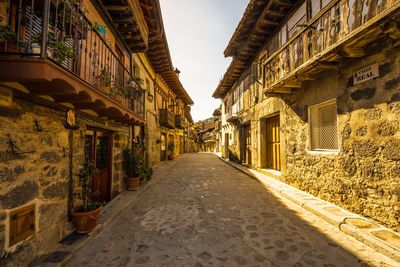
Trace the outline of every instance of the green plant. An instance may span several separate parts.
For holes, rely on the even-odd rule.
[[[53,49],[54,49],[53,54],[54,59],[58,61],[59,63],[63,63],[65,60],[65,59],[69,58],[71,59],[75,57],[75,53],[73,48],[69,46],[64,42],[60,40],[56,40],[52,45]]]
[[[109,86],[111,83],[111,77],[109,72],[108,69],[103,68],[101,71],[100,75],[97,76],[97,78],[101,81],[103,81],[103,83],[105,86]]]
[[[53,31],[49,31],[48,34],[47,41],[48,39],[48,46],[53,49],[52,58],[59,62],[59,63],[63,63],[67,58],[73,59],[75,57],[75,53],[74,49],[65,42],[65,40],[62,40],[61,36],[56,36],[56,35]],[[41,44],[42,38],[42,33],[40,33],[32,36],[32,42]]]
[[[145,175],[148,181],[149,180],[150,180],[153,174],[153,169],[150,167],[146,168],[145,169]]]
[[[171,142],[170,142],[167,147],[167,148],[170,154],[171,152],[172,154],[172,152],[174,148],[174,144]]]
[[[91,188],[91,183],[92,179],[95,174],[95,169],[94,164],[92,160],[90,160],[88,156],[85,156],[84,162],[83,165],[78,172],[77,175],[79,177],[79,181],[81,186],[81,192],[74,193],[82,200],[82,211],[86,212],[89,211],[96,209],[99,205],[99,203],[92,201],[92,197],[97,193],[93,192]]]
[[[15,32],[12,31],[9,25],[5,25],[7,26],[0,26],[0,43],[10,42],[14,43],[18,40],[17,39]]]
[[[123,152],[123,167],[125,174],[126,177],[129,178],[137,177],[141,177],[143,168],[143,163],[141,157],[140,158],[137,154],[136,155],[132,149],[125,149]]]

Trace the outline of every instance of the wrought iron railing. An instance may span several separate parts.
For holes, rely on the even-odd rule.
[[[336,46],[356,33],[358,29],[375,19],[379,16],[383,16],[385,12],[399,5],[399,0],[374,1],[377,3],[368,5],[369,1],[357,0],[333,0],[322,12],[310,21],[307,25],[285,44],[262,63],[266,65],[266,84],[265,86],[267,91],[290,75],[295,73],[304,66],[309,64],[316,59],[335,46]]]
[[[144,93],[141,87],[141,80],[134,77],[129,69],[130,63],[124,60],[124,54],[117,49],[113,49],[113,44],[104,38],[102,26],[91,23],[85,15],[86,11],[82,9],[79,0],[45,0],[41,1],[29,0],[8,0],[0,2],[0,10],[4,11],[0,16],[0,55],[20,55],[24,57],[33,57],[50,60],[111,98],[140,116],[144,117]]]

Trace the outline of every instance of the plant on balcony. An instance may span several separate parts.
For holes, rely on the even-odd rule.
[[[15,32],[13,31],[9,25],[4,25],[0,26],[0,51],[3,51],[5,47],[4,48],[4,44],[7,44],[7,51],[12,52],[18,52],[17,45],[17,36]],[[20,40],[18,43],[19,48],[26,48],[26,43]]]
[[[77,175],[81,186],[81,191],[74,194],[82,201],[82,205],[79,206],[73,209],[71,212],[72,221],[78,233],[87,233],[92,231],[97,225],[97,221],[100,214],[101,208],[99,203],[92,201],[93,197],[98,193],[91,190],[92,187],[91,183],[95,174],[95,168],[93,163],[88,156],[85,156],[83,165],[80,169]]]
[[[131,149],[125,149],[123,152],[123,167],[127,184],[127,187],[129,191],[135,190],[139,187],[141,179],[143,175],[143,161],[139,154],[140,153],[136,153]]]
[[[110,86],[111,82],[111,77],[109,72],[108,69],[104,68],[100,71],[100,74],[95,77],[99,80],[100,84],[101,90],[106,93],[111,94],[111,93],[108,87]]]
[[[60,40],[56,40],[53,44],[50,44],[53,48],[54,49],[52,57],[58,62],[62,64],[66,59],[72,59],[75,57],[75,53],[74,49],[64,42],[65,41]]]

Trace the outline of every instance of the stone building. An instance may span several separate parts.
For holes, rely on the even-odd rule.
[[[400,94],[400,32],[398,27],[400,10],[400,2],[394,0],[384,1],[333,1],[265,1],[251,0],[224,53],[233,59],[213,96],[222,100],[222,153],[224,157],[250,165],[254,168],[267,173],[285,182],[352,211],[373,219],[395,230],[400,231],[400,134],[399,130]]]
[[[142,0],[119,1],[115,5],[108,1],[83,0],[76,4],[71,1],[20,1],[13,0],[0,2],[0,115],[0,180],[0,265],[17,263],[24,265],[36,257],[53,249],[59,241],[73,230],[68,217],[69,210],[80,204],[73,194],[79,191],[80,184],[76,175],[85,156],[93,159],[97,172],[93,180],[93,191],[97,191],[96,201],[107,203],[126,188],[122,167],[122,150],[135,146],[144,148],[149,165],[157,164],[161,158],[159,106],[160,98],[156,88],[163,88],[177,107],[174,111],[177,115],[183,114],[184,107],[192,103],[172,68],[171,58],[163,56],[169,53],[162,27],[162,19],[158,1]],[[157,36],[161,36],[164,47],[159,47]],[[183,130],[173,130],[176,136],[183,135]],[[166,61],[156,60],[158,51]]]

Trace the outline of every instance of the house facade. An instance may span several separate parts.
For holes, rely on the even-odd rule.
[[[231,160],[250,165],[254,168],[267,173],[289,184],[355,212],[375,220],[395,230],[400,231],[399,181],[400,140],[399,123],[400,65],[398,16],[400,12],[400,3],[396,1],[357,1],[251,1],[225,51],[225,55],[234,58],[213,95],[221,99],[222,105],[222,155]]]
[[[69,219],[69,211],[80,203],[75,194],[80,191],[80,184],[77,174],[85,157],[92,159],[97,170],[92,182],[92,190],[97,193],[94,200],[105,204],[126,189],[122,164],[122,151],[127,148],[137,148],[141,150],[149,167],[158,164],[162,158],[162,131],[166,133],[176,145],[175,154],[184,153],[183,146],[187,116],[183,116],[185,107],[193,103],[180,82],[173,68],[162,26],[162,19],[158,0],[132,0],[119,2],[86,0],[78,1],[10,1],[0,2],[0,134],[3,138],[0,144],[0,264],[27,263],[40,255],[52,250],[62,238],[74,230]],[[164,97],[175,104],[170,106],[175,127],[165,128],[161,119]],[[178,115],[183,117],[176,128],[175,119]]]

